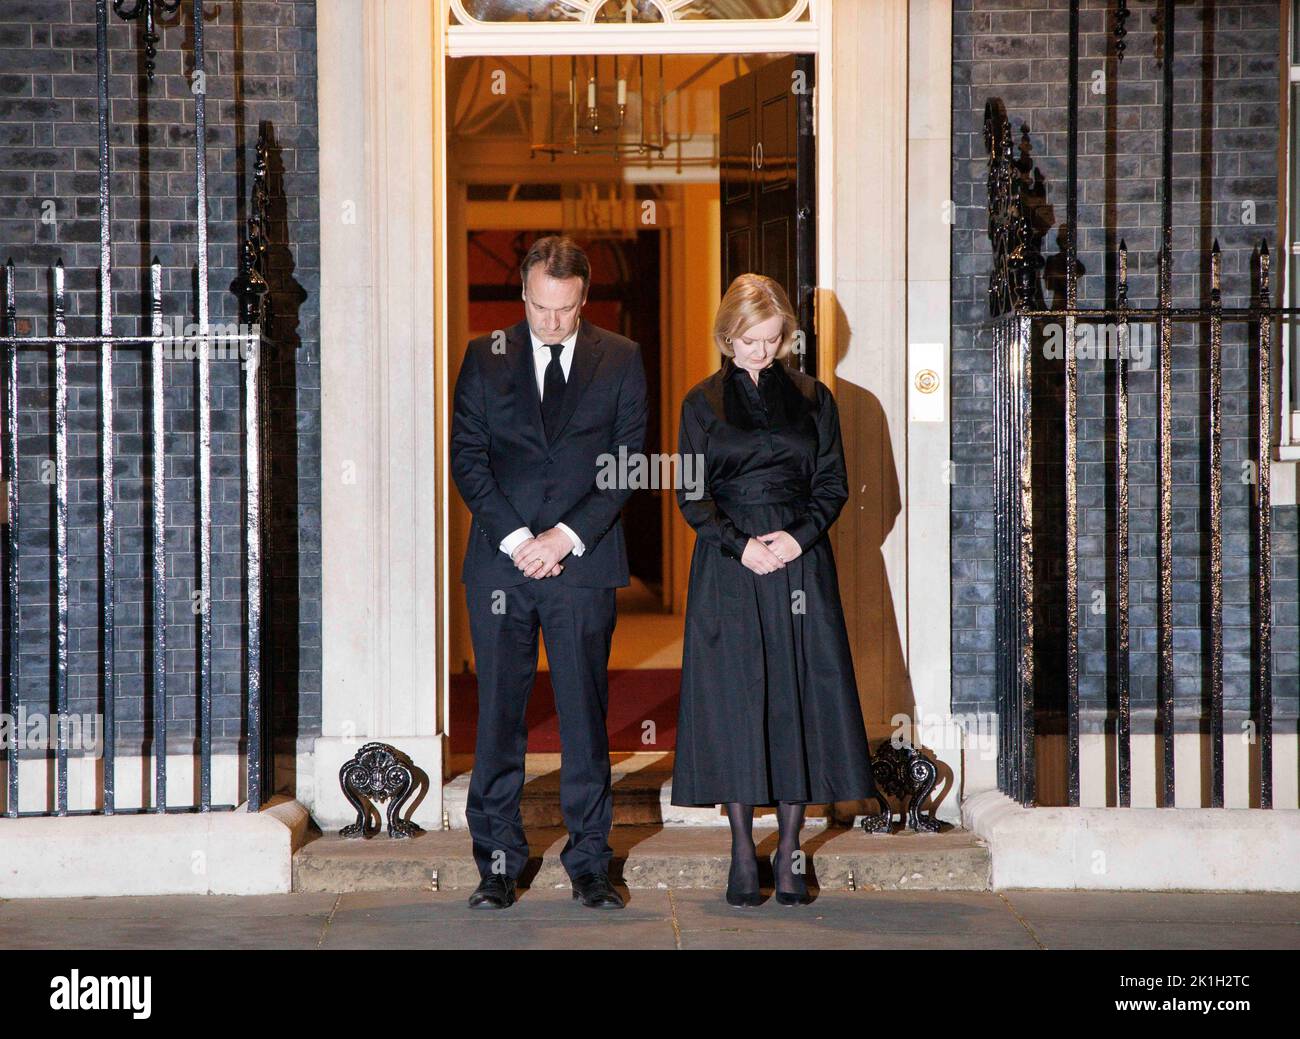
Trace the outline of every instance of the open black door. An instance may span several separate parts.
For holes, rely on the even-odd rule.
[[[720,87],[722,282],[723,291],[742,272],[764,273],[782,284],[796,310],[805,345],[797,364],[806,373],[816,375],[816,344],[814,332],[815,266],[815,149],[813,113],[814,55],[799,54],[783,57]]]

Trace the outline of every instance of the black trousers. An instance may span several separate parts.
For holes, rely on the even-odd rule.
[[[467,815],[476,863],[482,877],[494,872],[516,878],[526,865],[529,851],[520,814],[527,735],[525,711],[537,670],[539,627],[545,640],[559,723],[562,752],[560,798],[563,820],[570,835],[560,859],[570,878],[607,871],[613,853],[607,839],[612,821],[611,779],[606,722],[608,701],[607,662],[616,617],[615,589],[572,586],[547,577],[502,589],[468,585],[467,598],[478,683],[478,723],[475,757],[467,803]]]

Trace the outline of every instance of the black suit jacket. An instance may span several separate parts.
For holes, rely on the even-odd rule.
[[[584,555],[564,557],[564,573],[546,580],[591,587],[617,587],[630,583],[620,511],[632,490],[597,484],[602,455],[618,459],[622,447],[629,454],[643,450],[647,415],[645,374],[638,343],[581,319],[557,433],[552,443],[545,436],[528,325],[525,319],[501,333],[478,337],[469,344],[455,388],[450,442],[452,476],[473,518],[461,581],[501,588],[529,581],[498,546],[510,532],[526,526],[537,536],[562,521],[584,541]]]

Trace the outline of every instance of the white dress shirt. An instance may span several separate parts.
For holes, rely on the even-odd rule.
[[[546,343],[533,332],[530,325],[529,330],[533,348],[533,356],[539,399],[544,397],[545,370],[553,357]],[[521,527],[507,535],[500,544],[499,549],[511,557],[519,546],[534,536],[529,528]],[[574,331],[562,341],[563,348],[559,356],[562,370],[567,384],[575,350],[578,331],[576,326]],[[573,542],[572,555],[581,556],[585,550],[584,544],[572,529],[562,523],[557,523],[556,527],[564,532]]]

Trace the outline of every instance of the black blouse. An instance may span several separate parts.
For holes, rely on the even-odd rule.
[[[761,372],[757,383],[728,357],[719,371],[693,388],[683,401],[678,453],[703,456],[705,477],[704,497],[692,501],[683,487],[677,492],[680,509],[701,539],[739,560],[750,537],[784,528],[806,553],[835,520],[849,496],[836,403],[825,385],[776,361]],[[778,528],[769,525],[775,506],[786,521]]]

